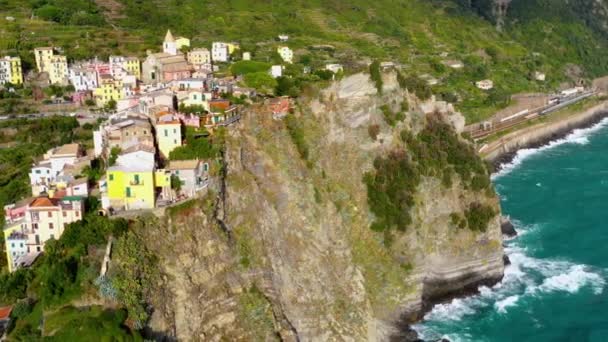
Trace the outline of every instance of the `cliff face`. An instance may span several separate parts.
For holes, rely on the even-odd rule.
[[[484,234],[457,228],[450,222],[450,213],[462,211],[480,195],[463,189],[458,180],[447,189],[435,178],[423,178],[416,195],[411,227],[405,233],[395,233],[390,247],[385,246],[382,235],[369,229],[374,218],[370,212],[363,175],[372,168],[374,158],[393,149],[403,126],[417,131],[424,122],[424,115],[411,111],[396,129],[384,124],[379,106],[386,104],[396,110],[409,96],[399,89],[393,76],[386,76],[384,94],[379,97],[366,75],[355,75],[335,84],[314,99],[305,100],[297,106],[296,117],[304,135],[306,153],[298,150],[283,123],[254,107],[229,134],[225,155],[225,183],[203,201],[171,218],[150,236],[150,243],[158,252],[164,280],[159,289],[160,296],[152,304],[155,310],[150,327],[157,335],[187,340],[219,340],[223,338],[242,340],[385,340],[397,332],[397,320],[403,317],[416,319],[426,303],[484,282],[494,282],[502,277],[503,267],[499,215],[495,216]],[[368,131],[369,125],[380,125],[377,141],[372,140]],[[496,196],[482,199],[498,209]],[[416,107],[415,99],[410,99],[410,108]],[[217,198],[216,210],[211,209]]]

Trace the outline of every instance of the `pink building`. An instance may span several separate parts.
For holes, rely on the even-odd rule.
[[[177,113],[176,116],[185,124],[183,125],[196,128],[200,128],[201,124],[199,115],[193,114],[189,114]]]
[[[5,220],[8,224],[19,220],[24,218],[27,208],[28,204],[32,201],[32,198],[28,198],[15,203],[4,206],[5,216]]]

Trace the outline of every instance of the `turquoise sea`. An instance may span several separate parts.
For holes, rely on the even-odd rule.
[[[506,268],[504,280],[492,288],[482,287],[478,295],[435,306],[415,328],[424,340],[448,339],[453,342],[466,341],[608,341],[608,119],[592,127],[575,131],[566,137],[540,148],[519,151],[512,163],[506,165],[492,179],[501,198],[503,212],[511,217],[519,233],[518,237],[506,242],[506,251],[512,263]]]

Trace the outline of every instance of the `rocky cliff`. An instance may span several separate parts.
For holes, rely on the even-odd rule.
[[[218,184],[200,201],[167,215],[166,220],[150,231],[148,245],[158,252],[163,280],[152,303],[154,312],[149,330],[157,337],[182,340],[250,340],[325,341],[329,340],[380,341],[398,335],[402,319],[415,320],[430,303],[482,284],[496,282],[503,274],[503,255],[498,214],[493,218],[485,232],[457,228],[451,220],[451,213],[463,212],[472,201],[482,201],[499,210],[496,195],[483,195],[464,188],[457,178],[448,188],[435,178],[423,177],[416,193],[411,226],[404,232],[394,232],[389,245],[384,235],[369,229],[374,217],[369,207],[364,174],[373,169],[374,158],[386,154],[400,144],[399,133],[404,127],[417,132],[424,124],[425,118],[416,99],[400,89],[394,75],[385,75],[383,95],[379,95],[367,75],[355,75],[335,83],[329,88],[297,103],[294,114],[303,135],[298,146],[283,120],[275,120],[260,107],[252,107],[237,126],[229,131]],[[385,123],[380,109],[383,104],[393,109],[410,107],[404,121],[392,128]],[[460,122],[457,113],[442,113],[449,121]],[[378,125],[379,131],[375,140],[370,137],[370,126]]]

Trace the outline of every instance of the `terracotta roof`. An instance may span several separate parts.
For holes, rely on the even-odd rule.
[[[47,197],[37,197],[31,202],[29,206],[32,207],[52,207],[57,205],[57,199],[51,199]]]
[[[9,319],[10,314],[12,310],[12,306],[6,306],[8,307],[4,307],[0,308],[0,320],[5,320]]]
[[[174,160],[169,162],[169,169],[172,170],[195,169],[199,165],[200,161],[198,160]]]

